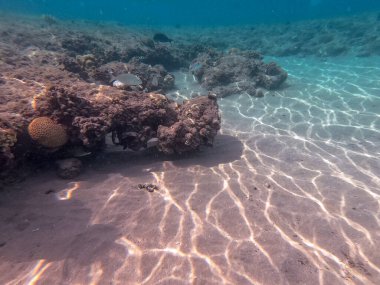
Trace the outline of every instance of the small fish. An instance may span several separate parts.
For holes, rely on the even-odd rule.
[[[116,81],[128,86],[137,86],[142,84],[142,80],[137,76],[133,74],[127,73],[122,73],[124,74],[120,74],[115,77],[112,77],[111,81],[112,83]]]

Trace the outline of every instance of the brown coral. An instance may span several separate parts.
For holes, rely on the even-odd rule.
[[[68,136],[65,128],[61,125],[55,122],[47,117],[38,117],[31,122],[28,127],[28,132],[31,138],[38,143],[43,146],[49,148],[56,148],[64,145],[68,140]]]
[[[16,134],[13,130],[0,128],[0,149],[5,148],[9,148],[13,146],[17,142],[17,138]]]
[[[17,141],[17,136],[15,132],[13,130],[9,129],[4,129],[0,127],[0,177],[6,174],[6,171],[10,169],[13,164],[14,160],[14,156],[12,152],[12,148],[15,144]]]

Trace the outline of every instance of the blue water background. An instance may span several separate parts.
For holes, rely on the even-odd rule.
[[[313,18],[322,18],[347,15],[370,11],[380,11],[380,0],[239,0],[194,0],[190,1],[170,0],[111,0],[107,1],[101,0],[0,0],[0,10],[37,15],[48,14],[63,19],[81,19],[97,21],[113,21],[125,24],[170,25],[231,25],[282,22],[289,22]]]

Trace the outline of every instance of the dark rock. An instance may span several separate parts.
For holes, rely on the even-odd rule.
[[[172,42],[173,40],[167,37],[165,34],[161,33],[156,33],[155,35],[154,33],[153,39],[154,41],[159,42]]]
[[[220,97],[224,97],[233,94],[246,92],[250,95],[259,97],[263,95],[263,92],[257,92],[256,88],[277,89],[286,80],[287,74],[283,69],[273,62],[266,64],[262,61],[262,56],[256,52],[252,51],[240,51],[235,49],[227,53],[212,51],[200,54],[190,65],[190,70],[201,84],[205,88]]]
[[[166,69],[170,71],[184,66],[183,61],[178,55],[177,53],[173,52],[173,48],[163,45],[156,45],[154,49],[147,50],[147,52],[141,57],[141,61],[146,64],[153,65],[161,65],[165,67]]]
[[[258,97],[263,97],[264,95],[264,90],[260,88],[258,88],[257,90],[256,88],[256,92],[255,96]]]
[[[65,179],[72,179],[78,176],[81,172],[83,167],[82,162],[78,159],[74,158],[70,158],[68,159],[64,159],[56,161],[57,167],[57,175],[62,178]]]
[[[79,54],[90,53],[95,49],[97,48],[96,43],[96,39],[92,37],[83,35],[74,36],[70,38],[64,39],[62,42],[62,47],[67,50]]]
[[[79,76],[85,80],[86,80],[90,77],[89,76],[86,70],[84,70],[82,66],[78,63],[76,59],[75,59],[71,57],[65,56],[60,58],[60,64],[62,64],[63,68],[68,71],[70,72],[79,74]]]
[[[139,189],[146,190],[148,192],[152,192],[160,190],[158,189],[160,188],[156,185],[149,183],[146,183],[142,184],[138,184],[137,187]]]

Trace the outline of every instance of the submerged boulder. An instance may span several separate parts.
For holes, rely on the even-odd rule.
[[[264,88],[269,90],[278,88],[287,78],[287,73],[275,63],[272,62],[267,64],[262,61],[262,57],[259,53],[252,51],[241,51],[236,49],[232,49],[227,53],[212,51],[199,54],[197,58],[193,60],[190,66],[190,72],[194,75],[204,88],[214,93],[219,97],[224,97],[233,94],[245,92],[253,96],[261,96],[263,92],[258,88]]]

